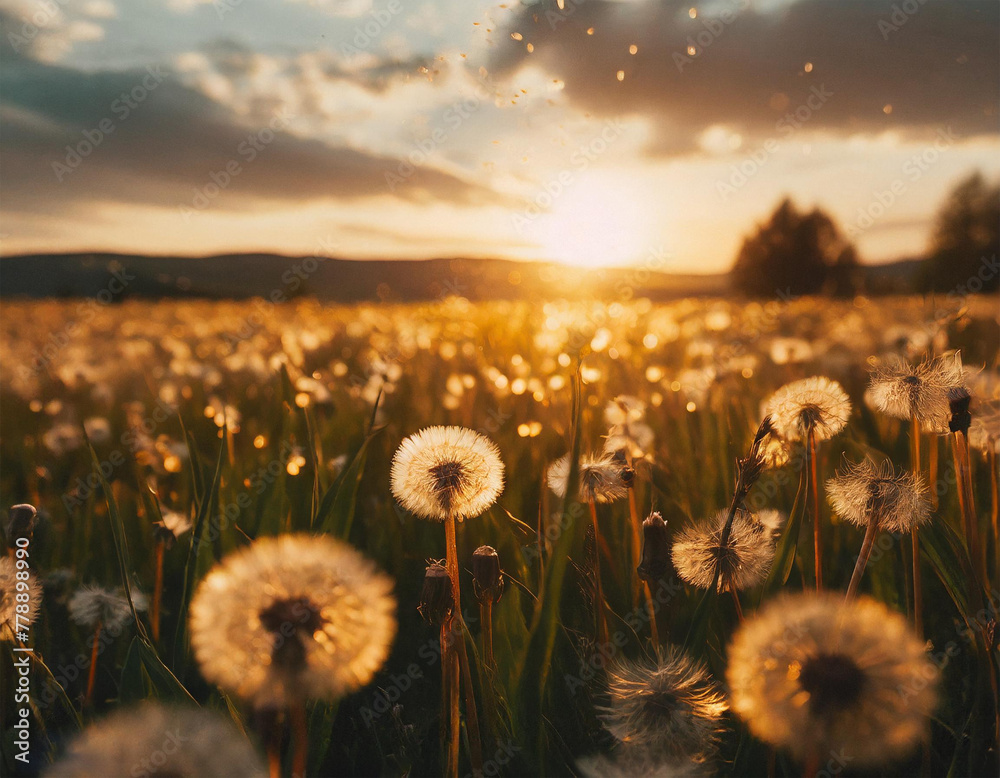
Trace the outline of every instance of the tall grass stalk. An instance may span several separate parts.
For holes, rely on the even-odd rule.
[[[809,501],[811,505],[813,516],[814,553],[815,583],[817,591],[822,591],[823,587],[822,568],[822,560],[823,556],[818,489],[817,460],[817,443],[814,429],[810,426],[806,449],[808,462],[809,482]]]

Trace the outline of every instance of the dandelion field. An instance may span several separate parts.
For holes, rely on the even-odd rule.
[[[494,505],[456,524],[462,619],[458,619],[471,688],[464,678],[458,772],[463,775],[803,775],[996,775],[997,767],[998,602],[997,469],[1000,317],[996,297],[856,299],[852,300],[619,302],[479,303],[451,297],[432,304],[328,307],[308,298],[279,307],[230,302],[135,302],[86,308],[75,302],[5,302],[0,343],[0,495],[7,506],[29,503],[39,511],[30,533],[30,566],[44,589],[28,642],[37,657],[31,676],[32,763],[18,763],[13,664],[21,641],[4,621],[2,702],[4,774],[43,774],[81,730],[147,699],[215,710],[252,749],[251,762],[310,775],[446,775],[442,633],[419,613],[428,561],[446,558],[445,525],[408,512],[390,489],[393,458],[404,438],[433,425],[465,426],[494,442],[504,466],[504,487]],[[913,463],[912,426],[879,411],[868,389],[872,371],[895,360],[953,359],[959,351],[971,403],[967,492],[955,432],[921,428],[917,456],[929,508],[918,539],[923,653],[901,665],[887,693],[902,716],[934,695],[932,710],[905,744],[893,744],[894,722],[854,730],[840,749],[770,747],[732,693],[731,645],[741,626],[786,594],[815,590],[815,549],[820,543],[823,589],[839,602],[848,588],[867,532],[827,498],[827,481],[867,458],[905,472]],[[192,649],[191,604],[200,583],[223,560],[259,539],[293,533],[322,534],[346,542],[392,579],[398,625],[386,659],[328,701],[309,701],[302,723],[277,708],[254,705],[210,681]],[[691,526],[739,506],[780,515],[760,576],[737,592],[717,591],[718,569],[703,589],[681,579],[669,558],[642,584],[639,522],[656,510],[671,546]],[[802,441],[776,441],[743,498],[733,502],[739,464],[753,445],[768,400],[780,387],[815,375],[836,380],[851,402],[845,425],[808,456]],[[633,398],[651,437],[628,451],[629,481],[608,503],[574,499],[589,473],[579,457],[605,449],[609,409],[620,395]],[[874,534],[857,585],[862,609],[874,600],[913,623],[914,578],[908,530]],[[715,685],[692,705],[707,711],[704,731],[685,720],[680,706],[665,717],[623,681],[624,701],[608,697],[623,663],[654,663],[674,656],[670,670]],[[127,606],[114,630],[86,628],[71,612],[74,595],[89,584],[119,591]],[[473,551],[486,544],[497,550],[504,588],[489,614],[473,580]],[[218,663],[238,666],[245,647],[220,628],[213,648]],[[549,468],[568,452],[562,498],[549,487]],[[702,738],[689,749],[643,747],[666,728],[672,744]],[[884,764],[862,758],[886,732]],[[252,586],[229,594],[234,608],[258,595]],[[470,730],[469,703],[478,710],[479,749]],[[208,727],[189,732],[188,750],[198,747]],[[818,503],[809,498],[811,466],[817,470]],[[139,755],[132,775],[157,773]],[[806,640],[791,630],[782,641]]]

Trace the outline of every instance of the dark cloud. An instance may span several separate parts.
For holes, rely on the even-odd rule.
[[[846,132],[891,129],[922,132],[929,127],[950,126],[962,136],[998,132],[1000,4],[993,0],[800,0],[768,12],[756,11],[748,0],[720,0],[711,4],[682,0],[666,0],[624,3],[599,0],[566,0],[563,12],[547,0],[522,12],[507,31],[520,33],[524,41],[505,40],[492,63],[495,74],[511,73],[527,62],[538,64],[565,83],[566,96],[584,109],[606,115],[638,114],[652,116],[658,123],[654,151],[671,155],[692,149],[694,133],[716,123],[732,124],[752,134],[775,134],[783,117],[807,101],[814,87],[832,94],[808,119],[809,128]],[[699,18],[689,18],[688,10],[697,4]],[[631,44],[639,47],[636,56],[628,54]],[[624,70],[624,81],[618,82],[617,71]],[[535,53],[526,53],[530,41]]]
[[[429,168],[401,166],[399,160],[296,136],[295,116],[269,111],[249,120],[180,82],[165,69],[88,72],[40,63],[4,47],[1,159],[5,211],[59,214],[103,201],[180,207],[193,205],[198,195],[229,176],[229,183],[210,199],[212,207],[233,210],[260,206],[267,201],[290,203],[326,197],[348,200],[390,193],[412,200],[437,199],[470,204],[502,202],[501,197],[492,191]],[[236,74],[242,66],[235,50],[230,50],[227,67]],[[386,175],[396,175],[411,173],[391,190]]]

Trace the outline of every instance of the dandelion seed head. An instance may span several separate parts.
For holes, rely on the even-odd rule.
[[[396,629],[393,581],[349,545],[325,536],[284,535],[262,539],[226,558],[202,581],[190,605],[191,643],[205,679],[260,707],[286,707],[291,701],[307,699],[335,700],[367,683],[386,660]]]
[[[621,475],[621,466],[608,454],[586,455],[581,459],[579,466],[579,498],[584,501],[593,500],[598,503],[610,503],[627,496],[628,491]],[[547,482],[550,489],[561,498],[565,498],[570,474],[570,455],[566,454],[558,459],[549,466],[547,473]]]
[[[850,399],[839,383],[824,376],[816,376],[786,384],[774,393],[764,404],[764,415],[770,415],[774,429],[784,439],[790,441],[806,440],[811,429],[817,441],[829,439],[838,433],[845,427],[851,412]]]
[[[839,594],[782,595],[739,630],[729,648],[728,680],[733,710],[746,720],[754,734],[772,745],[788,748],[797,759],[847,749],[859,767],[882,765],[907,755],[919,741],[936,701],[937,668],[927,657],[924,643],[912,633],[905,619],[874,600],[864,597],[847,604]]]
[[[391,487],[394,495],[404,508],[422,518],[443,521],[450,515],[460,521],[481,515],[496,501],[504,487],[504,466],[495,444],[483,435],[467,428],[435,426],[427,428],[403,440],[394,457],[391,472]]]
[[[89,630],[95,630],[99,625],[113,635],[120,632],[132,618],[132,614],[127,597],[122,590],[114,590],[95,585],[83,585],[70,598],[67,605],[70,618],[76,624]],[[132,598],[136,611],[144,611],[148,609],[148,598],[141,592],[133,589]]]
[[[923,424],[936,429],[946,429],[950,412],[948,398],[949,390],[965,388],[965,376],[959,354],[949,357],[937,357],[914,365],[899,357],[889,359],[872,373],[869,388],[870,401],[877,410],[889,416],[907,420],[914,417]]]
[[[775,552],[775,535],[771,528],[777,520],[772,511],[767,513],[767,525],[745,509],[739,509],[734,518],[726,546],[722,548],[722,535],[729,511],[721,511],[707,520],[689,525],[678,534],[672,549],[673,564],[682,580],[700,589],[710,589],[718,571],[717,586],[719,591],[751,589],[763,582],[770,568]]]
[[[845,470],[827,481],[826,490],[829,503],[838,516],[858,526],[865,527],[872,516],[876,519],[878,528],[884,531],[905,533],[929,521],[931,512],[927,487],[921,477],[913,472],[896,470],[888,460],[877,464],[872,460],[867,458],[857,463],[849,463]]]
[[[96,776],[120,776],[153,775],[174,778],[199,778],[210,775],[236,775],[246,778],[264,778],[268,772],[249,741],[226,719],[203,708],[170,708],[154,703],[146,703],[138,707],[118,712],[84,730],[69,746],[65,755],[45,773],[46,778],[92,778]]]
[[[654,754],[703,762],[714,752],[721,718],[728,706],[721,689],[711,677],[705,665],[694,660],[678,648],[670,646],[663,650],[657,660],[620,661],[609,669],[609,702],[599,709],[599,716],[613,736],[630,748],[647,749]]]

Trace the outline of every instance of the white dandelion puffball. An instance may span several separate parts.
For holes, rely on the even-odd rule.
[[[931,508],[928,498],[928,489],[921,477],[910,471],[897,471],[888,460],[877,464],[869,458],[857,463],[851,463],[844,472],[827,481],[826,490],[829,503],[837,515],[858,526],[865,527],[871,519],[875,519],[878,528],[889,532],[906,533],[930,520]]]
[[[846,604],[841,594],[809,594],[783,595],[766,606],[739,630],[730,645],[727,677],[731,691],[731,708],[743,718],[755,735],[770,744],[788,749],[800,762],[842,750],[853,758],[852,767],[879,766],[907,756],[919,741],[936,701],[937,669],[926,654],[925,645],[912,631],[904,618],[873,599],[863,597]]]
[[[950,391],[966,388],[966,379],[960,357],[956,354],[950,357],[941,357],[924,361],[917,365],[913,365],[901,358],[890,359],[873,371],[868,392],[872,403],[877,410],[891,417],[907,420],[913,417],[933,429],[946,429],[950,413],[948,397]]]
[[[368,683],[387,659],[397,626],[393,581],[351,546],[328,537],[301,534],[264,538],[222,560],[201,582],[189,606],[192,649],[206,679],[260,707],[285,707],[292,701],[311,699],[334,700]]]
[[[597,503],[610,503],[627,496],[628,489],[621,476],[621,464],[608,454],[586,455],[580,459],[578,476],[579,484],[579,496],[581,500],[592,500]],[[547,482],[550,489],[561,498],[565,498],[570,474],[570,455],[566,454],[552,463],[547,470]]]
[[[460,427],[433,426],[425,429],[403,440],[393,459],[391,471],[391,486],[394,496],[404,508],[422,518],[443,521],[450,516],[458,521],[479,516],[495,503],[504,487],[504,466],[496,445],[486,437],[472,430]]]
[[[709,589],[716,580],[718,591],[751,589],[765,580],[774,558],[777,534],[783,521],[777,511],[766,511],[760,518],[742,508],[735,515],[725,547],[722,547],[722,536],[729,511],[721,511],[708,519],[685,527],[678,535],[671,552],[673,564],[680,578],[689,584],[701,589]]]
[[[93,630],[99,626],[113,634],[119,633],[133,617],[128,600],[123,590],[113,590],[94,585],[81,586],[70,598],[68,604],[69,616],[72,621],[82,627]],[[133,590],[132,599],[136,611],[145,611],[148,607],[148,598],[140,592]]]
[[[63,757],[44,773],[45,778],[132,778],[136,776],[169,776],[173,778],[203,778],[207,776],[239,776],[243,778],[264,778],[267,772],[261,759],[245,736],[229,721],[217,714],[201,708],[170,708],[154,703],[145,703],[137,708],[118,712],[84,730],[71,744]]]
[[[839,383],[824,376],[815,376],[787,384],[775,392],[764,404],[764,415],[770,415],[773,427],[782,438],[792,441],[806,440],[811,430],[817,441],[829,439],[841,431],[846,425],[851,413],[850,399]]]
[[[722,689],[712,678],[704,664],[693,659],[677,647],[669,646],[661,650],[657,660],[620,660],[611,665],[608,675],[609,704],[599,708],[599,717],[614,737],[631,749],[646,749],[660,756],[703,762],[714,752],[722,716],[728,708]]]

